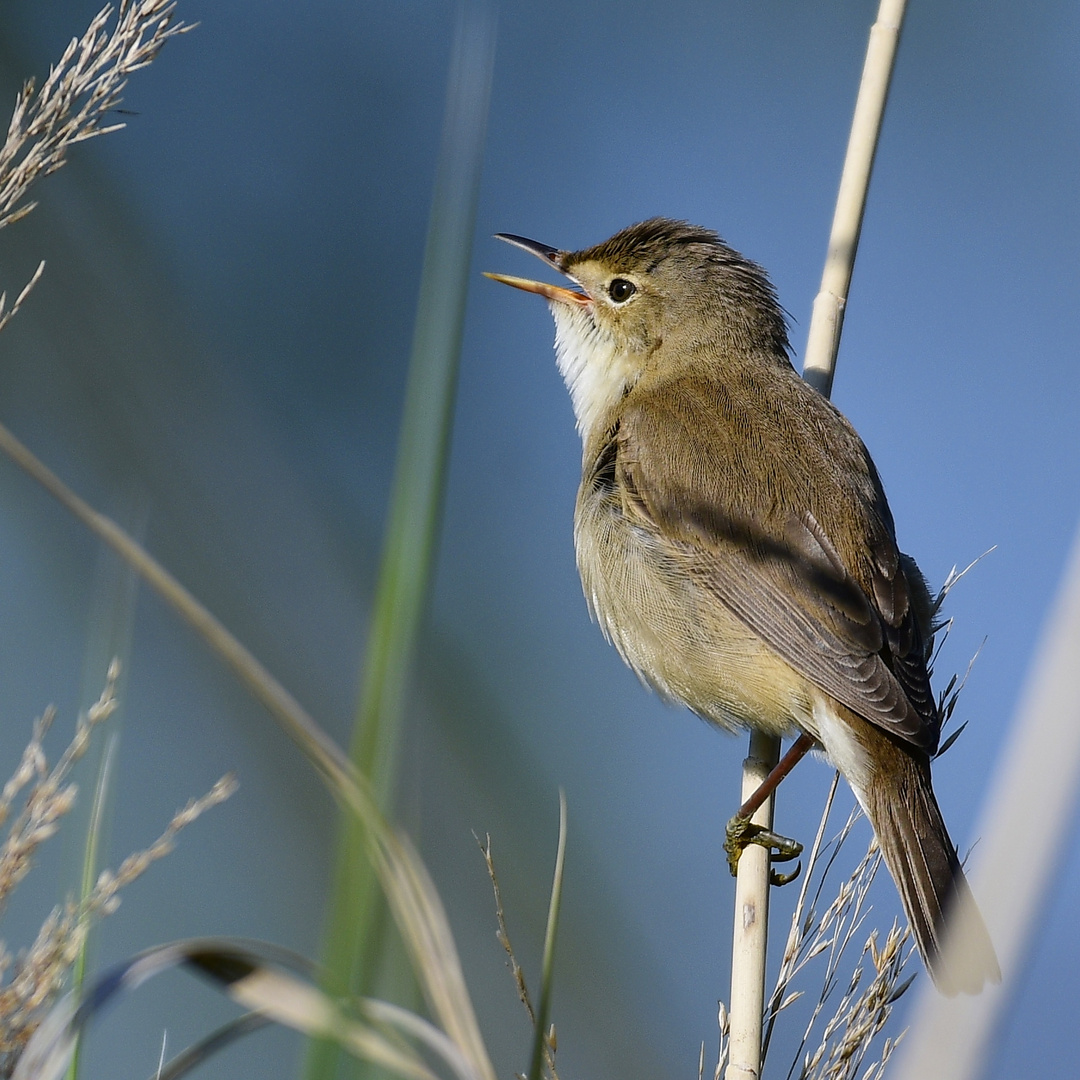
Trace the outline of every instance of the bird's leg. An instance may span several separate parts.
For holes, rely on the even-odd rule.
[[[749,820],[775,790],[783,779],[790,773],[798,762],[812,749],[816,742],[815,737],[803,732],[756,790],[740,807],[735,817]]]
[[[744,848],[751,842],[768,848],[774,861],[789,861],[799,855],[803,849],[802,844],[751,822],[751,818],[798,762],[816,743],[815,737],[805,733],[799,737],[758,788],[742,805],[727,826],[724,846],[732,875],[736,874],[738,861]],[[787,875],[772,873],[773,884],[782,885],[796,878],[801,867],[796,867],[795,871]]]

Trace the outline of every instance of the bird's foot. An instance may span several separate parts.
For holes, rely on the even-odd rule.
[[[738,863],[744,849],[751,843],[764,847],[769,851],[773,861],[784,862],[797,858],[803,850],[802,844],[751,822],[749,818],[735,814],[727,824],[724,846],[732,876],[736,876]],[[801,861],[792,872],[785,874],[770,869],[770,880],[773,885],[780,886],[795,880],[801,871]]]

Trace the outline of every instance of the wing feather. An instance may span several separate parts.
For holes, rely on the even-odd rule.
[[[752,395],[729,395],[687,379],[677,389],[643,404],[628,401],[619,418],[616,466],[628,513],[643,527],[660,530],[679,552],[689,572],[799,673],[846,706],[889,733],[930,753],[937,747],[940,723],[927,672],[929,629],[920,626],[910,592],[925,583],[910,581],[893,535],[892,519],[870,458],[848,423],[832,445],[808,439],[798,461],[784,460],[774,427],[775,415],[744,407]],[[739,454],[747,439],[757,440],[759,453],[768,459],[766,475],[747,475],[748,462]],[[862,534],[852,543],[851,524]],[[866,553],[862,560],[851,556],[852,549]]]

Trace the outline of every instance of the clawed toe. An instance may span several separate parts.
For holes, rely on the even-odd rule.
[[[803,845],[797,841],[786,837],[751,822],[748,818],[737,815],[728,822],[724,846],[732,876],[736,875],[739,858],[746,846],[752,843],[765,847],[770,853],[773,861],[784,862],[794,859],[803,852]],[[773,884],[782,885],[794,880],[801,872],[801,862],[791,873],[781,874],[773,870],[769,876]]]

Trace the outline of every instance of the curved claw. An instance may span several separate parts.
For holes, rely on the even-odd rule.
[[[781,887],[797,879],[801,875],[802,865],[800,860],[792,871],[788,873],[782,873],[774,869],[770,868],[770,884],[776,887]]]

